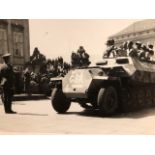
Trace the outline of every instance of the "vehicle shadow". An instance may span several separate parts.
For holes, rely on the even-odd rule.
[[[155,116],[155,107],[152,108],[144,109],[131,112],[122,113],[118,113],[111,116],[105,116],[101,115],[103,116],[100,115],[98,110],[85,110],[78,112],[68,112],[65,114],[70,115],[78,115],[88,117],[94,117],[105,118],[120,119],[118,118],[123,119],[123,118],[136,119],[145,117],[154,116]]]
[[[142,118],[146,117],[155,116],[155,107],[151,108],[143,109],[132,112],[124,113],[118,116],[117,118],[120,118],[118,117],[123,118],[131,118],[135,119]]]
[[[12,103],[15,105],[26,105],[26,103],[14,102]]]
[[[48,114],[43,114],[31,113],[16,113],[19,115],[24,115],[37,116],[48,116]]]

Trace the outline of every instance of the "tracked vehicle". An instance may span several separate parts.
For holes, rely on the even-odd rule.
[[[53,89],[51,97],[52,105],[55,111],[59,113],[65,113],[69,108],[72,102],[77,102],[83,107],[87,109],[91,109],[98,110],[100,114],[106,115],[110,115],[114,114],[119,111],[125,112],[135,110],[146,107],[155,106],[155,61],[142,61],[137,57],[133,57],[127,56],[123,57],[106,58],[101,62],[97,63],[97,65],[93,67],[88,67],[78,68],[70,70],[64,78],[60,78],[50,79],[53,84]]]

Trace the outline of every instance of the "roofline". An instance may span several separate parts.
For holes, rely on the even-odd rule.
[[[119,37],[125,35],[136,34],[137,33],[144,32],[150,30],[155,30],[155,27],[153,28],[143,30],[137,31],[134,32],[134,29],[133,32],[124,33],[120,34],[118,33],[120,33],[124,30],[131,26],[133,26],[133,27],[138,23],[142,21],[146,21],[150,19],[145,19],[147,20],[142,20],[135,22],[132,24],[126,27],[122,30],[115,34],[108,37],[110,39],[115,37]]]
[[[123,33],[119,35],[120,34],[116,35],[118,34],[114,35],[112,35],[108,37],[109,39],[119,37],[126,35],[134,34],[148,31],[149,30],[150,31],[151,30],[155,30],[155,28],[150,28],[152,29],[146,29],[142,31],[131,32],[127,33]]]

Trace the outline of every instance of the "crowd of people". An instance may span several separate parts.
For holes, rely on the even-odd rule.
[[[30,56],[30,61],[25,64],[25,68],[23,73],[24,85],[24,91],[28,93],[32,92],[32,86],[34,92],[37,92],[38,90],[39,89],[41,93],[45,90],[49,90],[50,88],[50,84],[49,86],[50,80],[50,78],[55,77],[63,77],[68,72],[70,68],[70,64],[64,61],[62,57],[59,57],[55,59],[46,59],[46,57],[42,54],[40,52],[38,49],[39,48],[35,48],[33,53],[31,57]]]
[[[120,47],[115,46],[115,41],[113,39],[109,39],[106,44],[107,46],[107,48],[103,56],[104,58],[107,57],[112,57],[123,56],[127,56],[136,57],[143,61],[150,61],[154,59],[154,54],[153,45],[151,44],[146,45],[142,43],[139,41],[135,42],[131,41],[127,41],[123,43]]]
[[[78,50],[76,51],[78,52],[72,52],[71,57],[71,63],[73,68],[80,67],[85,67],[89,66],[91,62],[89,60],[89,55],[86,51],[83,46],[80,46]]]

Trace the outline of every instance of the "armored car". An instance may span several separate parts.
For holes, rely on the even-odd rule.
[[[119,111],[125,112],[134,110],[146,107],[155,106],[155,61],[143,61],[136,57],[127,56],[123,57],[104,58],[103,61],[96,63],[96,66],[90,67],[86,67],[73,69],[68,72],[65,77],[61,78],[54,78],[50,80],[53,84],[53,89],[51,97],[52,106],[56,112],[61,113],[65,113],[69,108],[72,102],[78,102],[83,108],[87,109],[91,109],[98,110],[101,115],[110,115],[114,114]]]

